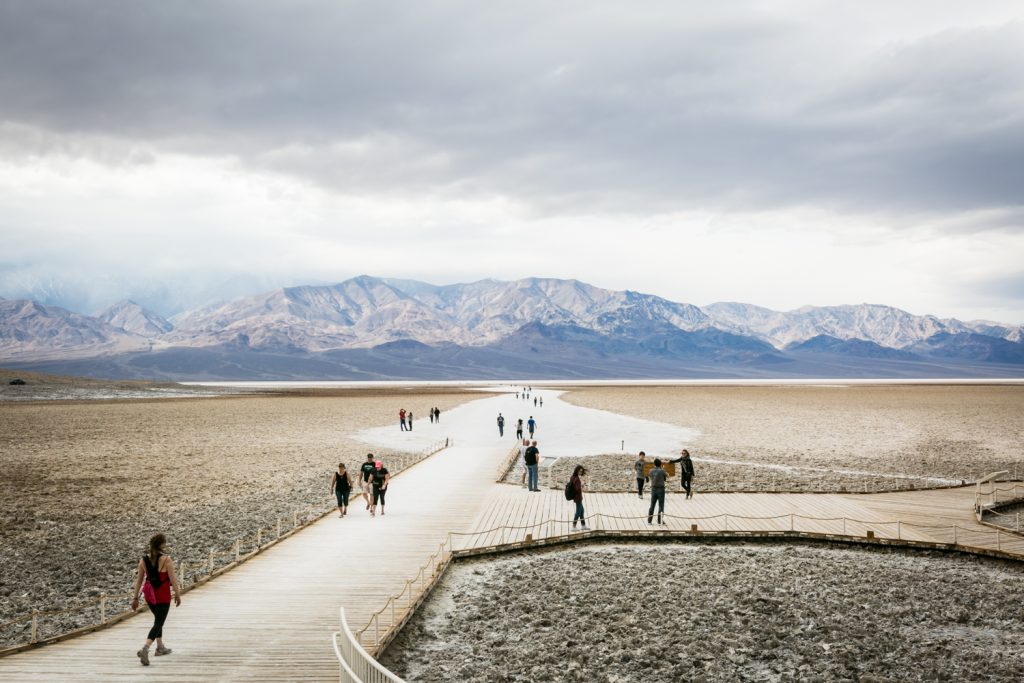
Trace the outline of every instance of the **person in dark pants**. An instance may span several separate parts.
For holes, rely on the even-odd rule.
[[[440,412],[439,408],[435,407],[434,406],[433,413],[435,418],[435,422],[438,423],[440,422]]]
[[[646,464],[644,451],[640,451],[637,460],[634,465],[635,470],[638,494],[638,497],[642,499],[643,497],[644,484],[646,479],[644,472],[644,465]]]
[[[406,431],[407,427],[406,426],[406,413],[405,409],[400,409],[399,413],[400,421],[400,431]]]
[[[382,461],[378,460],[374,464],[374,470],[371,475],[372,489],[372,503],[370,508],[371,516],[375,516],[376,507],[379,501],[381,509],[381,515],[385,515],[385,496],[390,479],[389,471],[383,467]]]
[[[517,421],[516,430],[516,436],[517,440],[523,440],[523,419],[519,418]]]
[[[653,517],[656,504],[659,506],[658,513],[658,525],[664,524],[663,517],[665,501],[665,485],[667,477],[667,473],[662,467],[662,462],[659,458],[655,458],[654,463],[654,468],[650,471],[648,476],[651,486],[651,499],[647,521],[648,525],[652,524]]]
[[[352,480],[344,464],[339,462],[338,469],[331,478],[331,491],[336,495],[339,517],[344,517],[347,513],[347,507],[352,485]]]
[[[528,487],[530,491],[540,492],[538,481],[539,451],[537,445],[537,441],[533,441],[531,445],[526,448],[524,452],[524,462],[526,466],[528,479]]]
[[[173,560],[166,552],[166,539],[165,534],[159,533],[150,538],[148,553],[138,563],[137,574],[132,594],[131,609],[135,611],[138,607],[140,588],[154,619],[154,624],[150,630],[144,645],[137,653],[142,665],[149,666],[149,649],[155,639],[157,645],[154,655],[159,656],[171,654],[172,650],[165,647],[162,638],[162,629],[169,612],[171,600],[171,590],[173,586],[175,606],[181,606],[180,589],[175,573]]]
[[[533,438],[535,430],[536,430],[537,424],[532,415],[531,415],[527,422],[527,426],[531,439]]]
[[[366,509],[369,510],[372,502],[372,491],[370,481],[371,476],[375,469],[374,460],[374,454],[368,453],[365,460],[360,469],[362,495],[366,503]]]
[[[503,436],[503,432],[504,428],[505,420],[500,412],[497,418],[497,425],[499,433],[499,436]]]
[[[582,523],[582,530],[586,531],[588,528],[585,520],[583,502],[583,493],[584,485],[582,479],[586,474],[585,468],[578,464],[574,469],[570,482],[573,488],[573,501],[575,505],[575,511],[573,519],[573,530],[577,530],[577,521]]]
[[[686,492],[686,499],[692,499],[692,481],[694,474],[694,467],[688,450],[684,449],[681,452],[681,457],[669,462],[676,463],[680,463],[681,486]]]

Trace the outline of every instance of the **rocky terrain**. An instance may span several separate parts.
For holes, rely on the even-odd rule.
[[[700,490],[867,491],[950,485],[972,480],[1001,469],[1024,477],[1024,459],[1018,445],[1024,441],[1024,423],[1018,418],[1024,405],[1024,386],[847,386],[803,386],[615,387],[582,389],[562,395],[563,400],[574,404],[697,429],[701,435],[687,445],[696,467],[694,485]],[[578,461],[589,469],[588,484],[592,490],[628,490],[635,485],[632,465],[644,443],[627,443],[625,453],[556,461],[550,481],[563,482]],[[648,460],[677,458],[679,454],[653,452],[647,447]],[[509,481],[518,481],[518,466],[509,474]]]
[[[295,511],[326,510],[335,505],[327,480],[340,460],[356,468],[371,449],[395,472],[419,458],[418,453],[374,449],[349,437],[367,426],[391,424],[398,400],[409,408],[437,406],[444,412],[458,404],[479,397],[481,393],[418,393],[383,390],[343,390],[286,395],[149,401],[0,402],[0,588],[0,623],[34,608],[50,610],[80,604],[105,592],[112,595],[130,592],[136,562],[153,532],[167,533],[175,559],[197,564],[214,548],[226,552],[237,538],[252,536],[259,527],[269,530],[281,516],[287,529]],[[41,619],[40,638],[95,621],[95,610]],[[0,646],[27,640],[27,622],[0,630]],[[111,602],[108,614],[124,610],[127,600]]]
[[[583,681],[599,683],[703,681],[859,681],[1020,681],[1024,675],[1024,617],[1018,607],[1024,599],[1024,566],[933,552],[803,545],[695,544],[597,545],[457,562],[382,657],[383,664],[408,681]]]

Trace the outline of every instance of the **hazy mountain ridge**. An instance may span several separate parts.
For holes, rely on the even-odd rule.
[[[531,278],[509,282],[489,280],[440,287],[416,281],[359,276],[334,285],[287,287],[190,311],[174,318],[174,324],[131,301],[118,302],[94,318],[27,300],[0,300],[0,358],[24,361],[110,355],[129,351],[158,353],[172,349],[213,349],[214,355],[165,355],[160,367],[167,371],[168,358],[191,359],[187,365],[197,372],[206,372],[193,364],[196,358],[224,360],[229,355],[277,354],[275,363],[287,366],[280,358],[352,353],[357,361],[369,363],[384,377],[381,360],[418,354],[448,365],[491,358],[498,364],[528,357],[550,371],[562,367],[605,367],[628,375],[630,366],[648,374],[660,364],[685,369],[682,361],[714,367],[777,372],[821,357],[833,366],[845,362],[926,363],[938,358],[945,362],[1024,364],[1024,344],[1020,344],[1022,326],[919,316],[891,307],[871,304],[800,308],[786,313],[742,303],[725,302],[699,307],[633,291],[611,291],[574,280]],[[135,357],[133,363],[144,368],[144,359]],[[317,367],[313,360],[302,367]]]

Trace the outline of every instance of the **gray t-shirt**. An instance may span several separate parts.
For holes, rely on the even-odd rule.
[[[643,469],[645,462],[638,459],[635,463],[636,479],[644,479]]]
[[[667,477],[667,473],[662,467],[655,467],[650,471],[649,476],[651,487],[653,489],[664,488]]]

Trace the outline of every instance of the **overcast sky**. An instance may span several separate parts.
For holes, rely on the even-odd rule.
[[[126,295],[169,315],[186,306],[288,284],[336,282],[358,274],[422,279],[436,284],[533,276],[577,278],[601,287],[638,290],[697,305],[730,299],[786,310],[806,304],[886,303],[919,313],[1024,323],[1024,4],[1019,2],[857,1],[600,3],[590,2],[188,2],[4,0],[0,5],[0,297],[32,296],[90,313]]]

